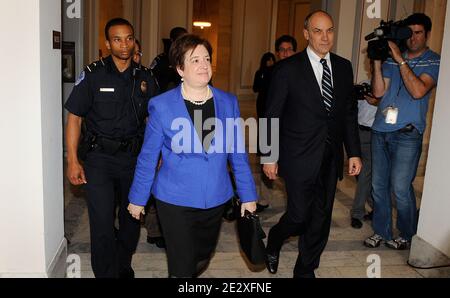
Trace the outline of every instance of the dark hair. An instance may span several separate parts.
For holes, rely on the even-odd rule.
[[[188,33],[188,32],[185,28],[181,27],[174,27],[170,32],[170,40],[173,41],[174,41],[181,36]]]
[[[276,40],[275,44],[275,48],[277,52],[279,51],[279,47],[280,47],[282,43],[286,42],[287,43],[291,43],[293,47],[294,52],[298,51],[297,50],[297,42],[295,38],[289,35],[283,35]]]
[[[262,70],[266,68],[267,68],[267,61],[272,60],[273,60],[275,63],[276,59],[274,54],[270,52],[266,52],[262,57],[260,63],[260,68],[258,69]]]
[[[187,52],[191,50],[195,50],[198,46],[203,45],[207,50],[212,60],[212,48],[211,44],[207,40],[200,37],[196,35],[190,34],[185,34],[174,41],[171,46],[169,53],[169,59],[172,66],[174,68],[180,67],[182,69],[184,68],[185,56]]]
[[[424,28],[426,33],[430,32],[432,28],[432,22],[430,18],[426,15],[422,13],[414,13],[405,19],[405,23],[407,26],[412,25],[422,25]]]
[[[307,15],[306,19],[305,17],[304,25],[304,29],[308,30],[310,25],[311,18],[316,14],[318,13],[322,13],[328,16],[331,20],[333,19],[331,15],[325,11],[321,10],[316,10]]]
[[[109,32],[110,28],[114,26],[118,26],[123,25],[128,26],[132,29],[133,35],[134,37],[134,28],[131,24],[130,22],[125,19],[121,18],[115,18],[108,21],[108,22],[105,27],[105,34],[106,40],[110,41],[109,40]]]

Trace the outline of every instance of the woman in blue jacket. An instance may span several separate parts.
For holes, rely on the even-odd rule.
[[[152,99],[149,104],[149,121],[146,128],[144,143],[138,161],[133,182],[129,196],[130,204],[128,210],[138,220],[151,193],[154,195],[164,237],[166,241],[169,273],[169,277],[196,277],[208,263],[217,243],[225,203],[231,199],[234,194],[228,170],[229,163],[236,181],[237,191],[242,203],[242,214],[246,211],[255,212],[257,195],[245,148],[242,131],[238,102],[235,96],[212,87],[208,85],[212,76],[211,60],[212,48],[209,42],[194,35],[184,35],[175,41],[170,50],[170,60],[182,78],[182,83],[179,87]],[[160,171],[156,171],[161,153],[163,162]]]

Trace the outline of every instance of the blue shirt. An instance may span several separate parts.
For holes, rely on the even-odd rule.
[[[390,79],[390,85],[379,105],[375,120],[372,129],[381,132],[392,132],[398,130],[411,123],[423,135],[426,124],[426,118],[431,91],[426,94],[423,98],[417,100],[413,98],[406,88],[401,77],[399,66],[391,57],[383,65],[382,69],[383,73],[383,77]],[[437,83],[438,79],[440,62],[440,56],[429,49],[420,56],[407,61],[408,64],[417,77],[426,73]],[[383,111],[391,105],[399,110],[398,118],[396,124],[389,124],[385,123],[385,118]]]

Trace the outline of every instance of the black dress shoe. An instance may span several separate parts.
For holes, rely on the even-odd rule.
[[[120,270],[119,274],[119,278],[122,279],[133,279],[135,278],[135,274],[133,269],[131,268],[127,268],[129,269],[124,269]]]
[[[151,244],[155,244],[158,248],[166,248],[165,241],[163,237],[151,237],[147,236],[147,242]]]
[[[361,221],[361,220],[355,218],[351,218],[351,226],[356,229],[361,229],[363,225]]]
[[[257,206],[256,213],[259,213],[263,211],[270,206],[268,204],[266,205],[262,205],[258,203],[257,202]]]
[[[278,267],[279,263],[279,252],[277,253],[271,254],[267,253],[266,256],[266,266],[268,270],[271,274],[276,274],[277,272]]]

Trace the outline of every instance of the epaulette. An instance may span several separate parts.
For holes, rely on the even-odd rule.
[[[96,61],[85,67],[85,71],[92,73],[105,66],[105,64],[102,58],[100,60]]]

